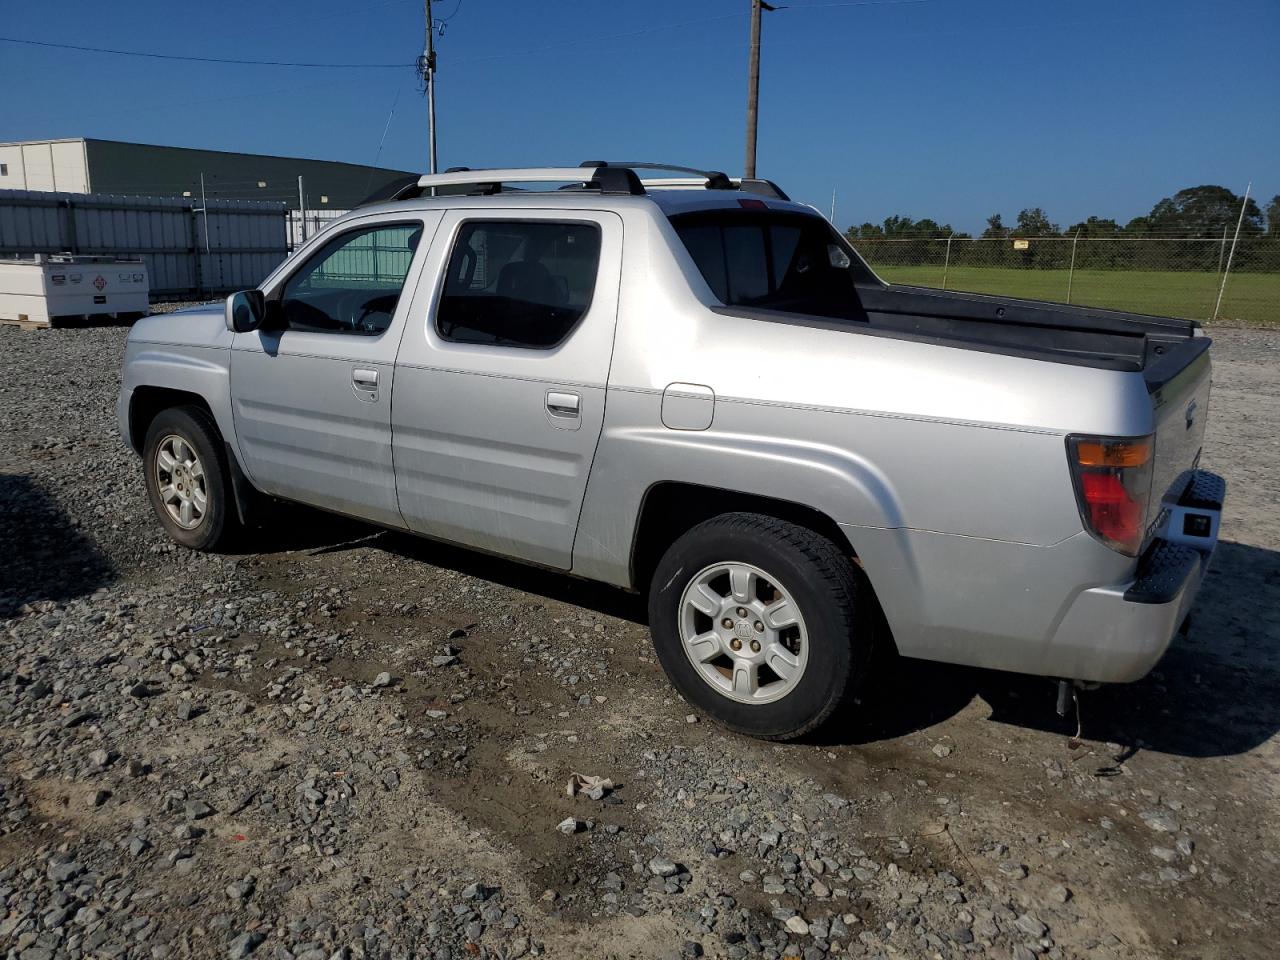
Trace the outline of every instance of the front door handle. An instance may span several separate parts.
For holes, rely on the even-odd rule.
[[[352,371],[352,388],[355,395],[360,401],[372,403],[378,399],[378,371],[364,368],[357,368]]]

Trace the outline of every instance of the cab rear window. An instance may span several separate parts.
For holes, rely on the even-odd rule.
[[[880,282],[825,221],[814,216],[776,212],[718,210],[673,216],[670,220],[715,297],[727,306],[755,307],[816,316],[851,319],[864,317],[854,284]]]

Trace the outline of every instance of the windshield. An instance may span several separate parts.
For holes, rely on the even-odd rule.
[[[716,297],[727,306],[748,306],[824,317],[859,319],[865,317],[854,284],[865,283],[880,285],[880,281],[825,220],[813,215],[755,210],[714,210],[672,216],[672,224]]]

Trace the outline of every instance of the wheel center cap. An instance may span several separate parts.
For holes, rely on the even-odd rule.
[[[735,621],[733,630],[735,635],[741,640],[745,642],[751,640],[754,632],[750,621],[744,619]]]

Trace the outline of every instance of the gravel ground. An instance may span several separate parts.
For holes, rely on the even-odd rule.
[[[307,958],[721,957],[1272,958],[1280,931],[1280,440],[1280,337],[1260,331],[1220,331],[1207,465],[1231,481],[1220,552],[1190,632],[1145,682],[1083,695],[1083,741],[1074,748],[1046,681],[900,661],[859,711],[808,744],[777,746],[735,737],[689,715],[654,661],[636,597],[302,510],[284,509],[247,556],[202,556],[170,546],[149,511],[137,459],[120,444],[113,413],[125,329],[107,327],[27,333],[0,328],[0,624],[0,949],[8,958],[147,957]],[[611,778],[613,788],[570,798],[565,787],[572,772]]]

